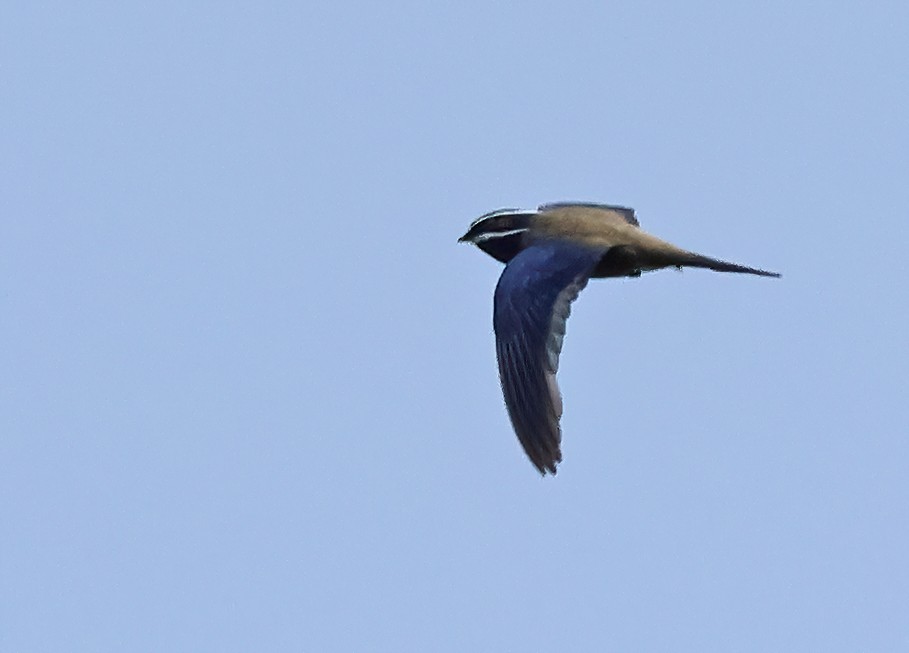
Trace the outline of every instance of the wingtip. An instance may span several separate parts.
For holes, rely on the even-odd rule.
[[[557,473],[557,467],[562,461],[561,449],[558,446],[555,451],[534,451],[535,455],[531,455],[531,451],[525,450],[530,461],[543,478],[549,474],[555,476]]]
[[[541,477],[545,478],[549,475],[556,476],[557,474],[557,470],[556,463],[554,462],[546,464],[542,464],[534,461],[531,461],[534,466]]]

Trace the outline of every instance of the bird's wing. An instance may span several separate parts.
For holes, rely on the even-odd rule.
[[[561,241],[544,241],[526,248],[507,264],[497,285],[494,302],[494,324],[499,372],[507,409],[515,431],[527,455],[542,474],[555,472],[557,463],[561,461],[559,420],[562,410],[561,396],[556,381],[559,358],[571,303],[586,284],[590,274],[605,251]]]
[[[620,217],[623,221],[635,227],[640,227],[639,223],[632,208],[617,205],[583,202],[557,202],[540,205],[537,210],[541,213],[567,208],[579,208],[592,210],[595,216],[598,211],[600,216],[609,219],[616,215]]]

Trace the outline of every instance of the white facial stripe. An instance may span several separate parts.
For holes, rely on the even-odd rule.
[[[531,209],[520,209],[509,208],[505,209],[500,209],[483,215],[472,222],[471,228],[489,219],[507,215],[532,214],[538,213],[538,211]]]
[[[485,214],[486,218],[502,216],[503,215],[520,214],[533,213],[537,213],[537,210],[531,209],[521,209],[510,208],[506,209],[501,209]]]
[[[490,232],[479,234],[474,238],[474,242],[482,242],[496,238],[508,236],[524,232],[529,229],[525,227],[526,228],[521,228],[497,232]]]

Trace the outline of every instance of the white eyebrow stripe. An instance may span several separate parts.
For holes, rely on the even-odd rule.
[[[496,217],[504,215],[517,214],[538,213],[538,210],[534,209],[527,209],[508,208],[504,209],[500,209],[486,214],[483,217],[487,218]]]
[[[471,228],[489,219],[509,215],[534,214],[540,213],[538,210],[532,209],[525,209],[507,208],[505,209],[501,209],[482,215],[471,223]]]
[[[482,242],[496,238],[508,236],[528,231],[529,227],[525,227],[504,231],[482,233],[475,237],[475,242]]]

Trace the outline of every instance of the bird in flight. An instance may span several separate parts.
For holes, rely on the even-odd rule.
[[[555,203],[540,206],[537,210],[502,209],[485,214],[473,222],[459,241],[472,243],[505,265],[494,294],[494,326],[499,374],[507,410],[516,435],[530,460],[541,474],[556,473],[556,466],[562,460],[560,419],[563,406],[556,376],[570,305],[591,278],[637,277],[643,272],[669,267],[693,267],[779,278],[777,273],[731,263],[687,251],[642,231],[632,208],[592,203]]]

